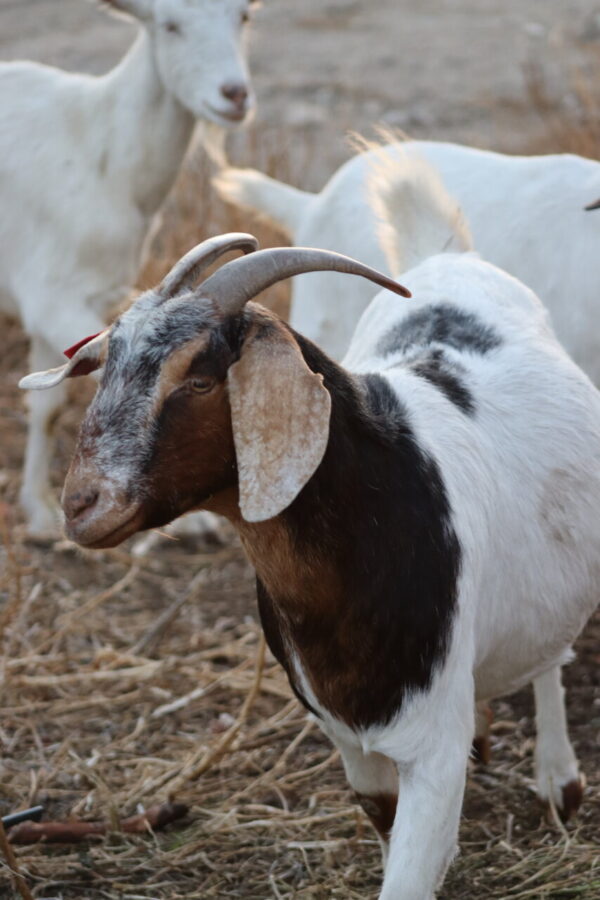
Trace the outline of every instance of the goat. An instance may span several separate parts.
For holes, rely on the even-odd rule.
[[[0,198],[4,215],[0,223],[0,311],[19,317],[31,341],[30,361],[35,369],[55,365],[62,359],[61,350],[81,334],[103,331],[110,309],[124,299],[136,279],[153,219],[174,181],[188,147],[197,117],[226,127],[242,122],[254,106],[242,44],[251,0],[105,0],[110,9],[136,17],[141,27],[136,41],[117,66],[101,78],[67,72],[28,61],[0,64]],[[52,393],[29,397],[29,425],[21,498],[31,536],[51,535],[57,525],[49,490],[52,421],[66,396],[61,384]]]
[[[597,323],[597,295],[600,278],[600,220],[589,212],[600,192],[600,163],[574,155],[510,156],[448,143],[414,141],[377,148],[346,161],[317,195],[300,191],[250,169],[225,169],[214,182],[223,197],[269,217],[288,233],[294,244],[322,247],[351,255],[387,272],[387,260],[377,239],[376,218],[368,202],[368,182],[372,169],[383,159],[395,163],[403,159],[423,158],[437,169],[448,191],[457,200],[470,225],[475,245],[482,256],[530,285],[550,311],[556,332],[568,352],[596,384],[600,384],[600,330]],[[374,295],[372,286],[357,281],[349,285],[327,272],[298,279],[293,288],[290,323],[337,359],[342,358],[359,317]]]
[[[565,725],[560,670],[572,643],[596,605],[600,587],[600,394],[560,347],[535,294],[512,277],[468,252],[434,254],[402,276],[414,299],[405,303],[389,291],[409,292],[361,264],[325,251],[290,248],[259,251],[250,235],[230,235],[193,249],[156,290],[146,293],[108,330],[84,343],[64,367],[28,376],[20,384],[36,390],[103,367],[102,382],[83,422],[62,497],[68,537],[88,548],[113,547],[139,530],[164,524],[192,508],[205,508],[230,518],[256,571],[259,612],[269,646],[286,671],[293,689],[340,751],[348,780],[379,834],[386,863],[381,900],[431,900],[455,852],[467,761],[475,726],[474,704],[508,693],[534,680],[542,711],[538,717],[537,780],[540,797],[553,800],[566,818],[578,806],[582,789]],[[291,274],[327,269],[365,275],[384,288],[365,312],[342,366],[251,298]],[[205,264],[232,247],[253,252],[222,267],[194,290],[193,284]],[[378,201],[393,226],[408,189],[379,186]],[[449,221],[459,246],[468,247],[466,230]],[[423,206],[428,215],[447,206],[434,198]]]

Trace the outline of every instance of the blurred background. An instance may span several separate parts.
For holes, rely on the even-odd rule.
[[[17,502],[27,418],[16,380],[27,370],[27,339],[18,324],[2,318],[0,408],[0,630],[0,813],[43,802],[49,819],[76,815],[113,822],[172,795],[192,808],[185,824],[155,838],[115,835],[103,844],[18,850],[19,861],[35,898],[149,900],[187,898],[375,898],[381,876],[378,846],[370,826],[352,801],[336,753],[294,700],[283,674],[268,654],[257,681],[259,634],[252,574],[232,533],[218,544],[166,540],[146,558],[133,557],[130,544],[111,551],[84,553],[63,540],[39,546],[26,540]],[[597,159],[600,155],[600,3],[584,0],[265,0],[251,27],[250,67],[259,106],[252,124],[228,138],[228,151],[235,164],[252,166],[307,189],[318,189],[350,152],[346,137],[348,129],[372,136],[378,123],[417,137],[448,140],[517,153],[574,151]],[[577,662],[566,670],[572,738],[589,785],[584,807],[568,832],[537,807],[532,788],[533,721],[529,691],[495,704],[492,764],[470,770],[461,835],[461,852],[439,898],[597,898],[600,894],[600,690],[600,621],[594,621],[579,640]],[[133,40],[137,27],[84,0],[2,0],[0,7],[0,60],[27,58],[74,70],[100,74],[115,64]],[[271,229],[226,206],[212,194],[207,157],[192,151],[164,208],[163,222],[137,286],[149,287],[190,246],[209,234],[232,229],[255,230],[266,245],[282,239]],[[94,385],[79,385],[58,424],[59,450],[52,473],[57,493],[67,467],[76,428]],[[268,302],[285,315],[286,288],[268,295]],[[1,867],[0,898],[18,897]]]

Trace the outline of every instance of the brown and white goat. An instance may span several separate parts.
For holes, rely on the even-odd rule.
[[[599,591],[600,395],[557,345],[536,297],[514,279],[468,253],[433,256],[406,276],[415,298],[409,305],[383,290],[367,312],[343,368],[261,306],[247,302],[262,289],[288,275],[324,268],[364,275],[398,294],[408,293],[388,278],[336,254],[290,248],[257,252],[227,264],[194,291],[191,285],[205,263],[227,249],[255,250],[253,238],[241,235],[215,239],[191,252],[156,291],[147,293],[107,331],[80,347],[63,369],[27,377],[25,387],[44,387],[104,365],[102,382],[84,421],[62,497],[69,537],[87,547],[111,547],[143,528],[161,525],[199,506],[230,518],[257,572],[259,611],[268,642],[296,692],[340,750],[348,779],[389,850],[381,900],[431,900],[455,850],[466,769],[474,727],[474,702],[502,695],[533,680],[559,718],[562,708],[559,665],[596,603]],[[565,730],[538,720],[544,736],[537,788],[569,814],[581,797],[576,764]]]

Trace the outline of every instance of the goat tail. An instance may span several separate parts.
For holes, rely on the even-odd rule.
[[[213,184],[221,198],[238,206],[249,209],[260,216],[265,218],[283,230],[293,241],[297,230],[315,196],[278,181],[253,169],[226,168],[213,178]]]
[[[378,240],[384,252],[391,271],[396,277],[430,256],[443,252],[466,252],[473,248],[469,226],[456,200],[449,194],[436,169],[407,146],[391,155],[381,148],[381,153],[377,153],[367,180],[367,196],[378,223]]]

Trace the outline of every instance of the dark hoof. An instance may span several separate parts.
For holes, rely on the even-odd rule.
[[[573,780],[562,787],[562,808],[558,810],[561,820],[564,822],[568,821],[578,810],[583,800],[583,784],[581,780]]]
[[[472,758],[477,762],[484,765],[488,765],[490,763],[492,755],[491,744],[488,736],[477,736],[473,739],[472,746]]]

